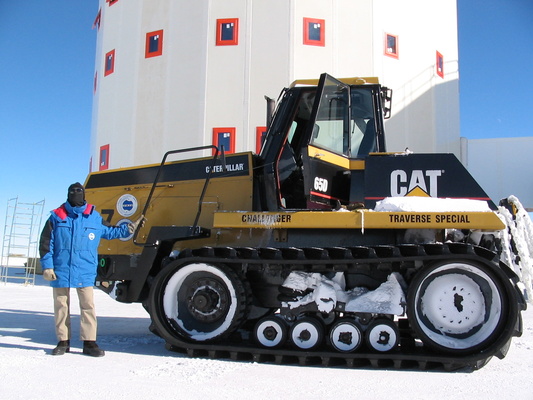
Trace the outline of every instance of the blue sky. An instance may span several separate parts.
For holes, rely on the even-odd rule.
[[[19,201],[31,203],[46,199],[45,214],[65,201],[67,189],[70,183],[85,180],[89,166],[89,146],[90,140],[96,31],[91,29],[98,10],[98,0],[30,0],[24,1],[0,0],[0,106],[0,220],[5,221],[7,199],[19,196]],[[458,0],[461,135],[471,139],[501,137],[533,136],[533,0]]]
[[[45,199],[45,213],[65,202],[68,185],[77,181],[84,182],[89,168],[89,150],[91,126],[93,80],[96,39],[96,30],[91,29],[98,10],[98,0],[69,1],[65,0],[31,0],[23,2],[0,0],[0,84],[0,221],[5,222],[7,200],[18,196],[20,202],[32,203]]]
[[[470,139],[504,137],[514,137],[533,136],[533,0],[458,0],[460,96],[461,135]]]

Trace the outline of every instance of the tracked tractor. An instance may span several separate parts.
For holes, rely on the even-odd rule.
[[[122,303],[141,302],[151,316],[151,330],[165,340],[169,348],[195,355],[283,363],[410,368],[480,368],[493,356],[504,358],[512,337],[522,333],[521,314],[526,305],[516,272],[500,260],[502,244],[499,233],[507,229],[495,205],[453,154],[386,153],[383,119],[390,115],[391,92],[374,78],[336,79],[324,73],[319,80],[299,81],[283,90],[272,115],[260,154],[249,152],[229,154],[213,146],[168,151],[160,164],[90,173],[85,183],[87,198],[112,225],[145,216],[147,222],[128,239],[101,243],[97,285]],[[186,157],[208,149],[213,151],[213,157]]]

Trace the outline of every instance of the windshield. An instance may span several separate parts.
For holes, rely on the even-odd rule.
[[[320,102],[311,140],[311,144],[351,158],[363,157],[376,149],[375,123],[371,89],[351,88],[346,85],[339,85],[337,80],[325,85]]]

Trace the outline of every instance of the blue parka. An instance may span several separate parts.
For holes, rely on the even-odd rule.
[[[40,261],[43,269],[53,268],[58,280],[49,282],[52,287],[67,287],[76,288],[94,286],[97,271],[98,255],[98,247],[101,238],[108,239],[124,238],[130,236],[127,223],[117,226],[110,226],[102,218],[92,205],[86,203],[80,207],[73,207],[66,201],[62,206],[52,212],[42,231],[40,241]]]

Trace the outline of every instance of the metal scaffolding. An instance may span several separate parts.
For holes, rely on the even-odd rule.
[[[5,282],[22,283],[25,285],[33,285],[35,282],[35,272],[39,260],[37,256],[39,237],[39,228],[41,223],[45,200],[34,203],[25,203],[19,202],[18,197],[8,200],[6,214],[2,247],[2,251],[0,261],[0,282]]]

